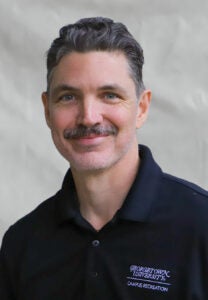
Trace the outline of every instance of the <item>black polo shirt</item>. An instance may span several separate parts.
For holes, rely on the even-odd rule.
[[[141,165],[137,176],[122,207],[116,214],[113,219],[98,232],[81,216],[70,169],[65,177],[62,188],[56,195],[44,202],[31,213],[19,221],[8,230],[4,237],[0,255],[0,300],[62,300],[67,299],[80,300],[114,300],[119,299],[124,300],[133,299],[204,300],[208,300],[208,193],[195,185],[163,173],[152,157],[150,150],[144,146],[140,146]]]

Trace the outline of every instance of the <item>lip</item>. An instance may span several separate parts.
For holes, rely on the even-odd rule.
[[[106,134],[102,135],[98,135],[92,134],[88,136],[80,137],[72,140],[75,142],[75,143],[81,146],[95,146],[99,144],[109,135]]]
[[[107,134],[103,134],[99,135],[95,134],[91,134],[86,136],[80,137],[77,139],[93,139],[101,137],[105,137],[109,135]]]

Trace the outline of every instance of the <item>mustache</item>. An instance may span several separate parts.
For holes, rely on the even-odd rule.
[[[70,129],[65,129],[63,135],[65,139],[75,139],[85,137],[87,137],[93,134],[98,136],[103,135],[116,135],[118,131],[116,127],[111,125],[112,126],[108,126],[94,125],[90,127],[85,126],[83,125],[79,125],[78,127]]]

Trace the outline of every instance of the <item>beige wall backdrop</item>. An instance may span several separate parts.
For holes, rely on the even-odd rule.
[[[0,238],[11,224],[34,208],[41,202],[59,189],[68,165],[59,155],[52,143],[49,131],[45,124],[40,96],[45,87],[45,53],[53,39],[57,36],[59,28],[80,18],[100,15],[109,17],[125,23],[143,46],[145,57],[144,78],[146,86],[152,89],[153,95],[151,110],[148,121],[138,133],[139,142],[149,145],[163,170],[196,183],[207,189],[208,185],[208,17],[208,0],[202,0],[66,0],[1,0],[0,5]]]

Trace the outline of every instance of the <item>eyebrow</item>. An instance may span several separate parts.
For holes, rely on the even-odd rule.
[[[61,84],[52,89],[51,94],[53,96],[59,93],[60,92],[64,91],[68,91],[78,93],[82,93],[81,89],[77,88],[73,86],[71,86],[67,84]],[[108,84],[106,85],[105,85],[98,87],[98,91],[115,91],[122,93],[126,95],[127,93],[125,89],[119,85],[115,84]]]
[[[53,89],[52,88],[51,94],[52,96],[58,94],[60,92],[65,91],[80,92],[80,89],[74,87],[66,84],[61,84],[57,86]]]
[[[105,85],[98,88],[99,91],[115,91],[122,92],[120,93],[126,94],[126,90],[122,87],[120,85],[114,84],[111,85],[110,83],[109,85]]]

